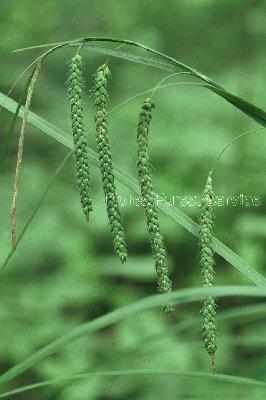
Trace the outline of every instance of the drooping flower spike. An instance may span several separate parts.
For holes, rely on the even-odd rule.
[[[201,208],[199,216],[200,233],[199,237],[200,253],[200,261],[202,281],[202,285],[205,287],[213,286],[215,273],[214,268],[215,262],[212,247],[213,219],[214,221],[213,206],[213,200],[214,196],[212,184],[212,172],[210,172],[204,190],[201,203]],[[201,310],[203,339],[206,350],[211,355],[213,374],[215,371],[215,353],[217,348],[216,341],[216,307],[215,298],[209,296],[203,300]]]
[[[74,153],[73,155],[75,167],[77,183],[79,189],[81,204],[81,206],[87,220],[89,220],[89,215],[92,210],[91,190],[90,183],[88,149],[84,124],[82,95],[84,83],[82,71],[82,61],[81,56],[78,54],[72,58],[70,65],[67,82],[68,94],[70,103],[71,115],[72,130],[74,145]]]
[[[154,108],[154,102],[149,98],[145,99],[140,111],[137,132],[137,170],[141,191],[142,199],[146,216],[147,226],[153,256],[157,275],[157,281],[158,291],[161,293],[166,293],[172,291],[172,284],[169,275],[167,264],[167,256],[163,238],[160,229],[157,208],[156,210],[155,196],[152,183],[148,150],[149,134],[149,128],[152,117],[152,111]],[[163,308],[166,313],[173,312],[173,306],[168,305]]]
[[[96,134],[97,148],[100,167],[102,178],[103,186],[106,202],[107,212],[113,238],[113,244],[114,250],[120,259],[122,263],[125,263],[127,258],[127,249],[124,231],[122,224],[115,184],[112,159],[110,145],[108,136],[107,117],[108,111],[107,107],[108,95],[108,84],[110,77],[110,71],[107,64],[104,64],[99,67],[95,75],[95,85],[94,89],[95,99],[95,114]]]

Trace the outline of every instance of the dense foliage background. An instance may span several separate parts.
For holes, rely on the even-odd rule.
[[[76,326],[121,306],[156,292],[156,280],[145,224],[143,209],[136,204],[136,196],[118,183],[129,249],[129,262],[122,266],[113,254],[99,171],[92,166],[94,212],[90,224],[86,224],[80,207],[71,160],[69,160],[0,280],[0,370],[4,371],[38,349]],[[265,109],[265,42],[266,36],[265,1],[169,0],[165,3],[150,1],[68,1],[44,2],[35,0],[15,1],[2,0],[0,18],[2,35],[0,39],[1,53],[0,76],[1,92],[6,93],[15,79],[40,52],[11,53],[13,49],[37,44],[57,42],[84,36],[110,36],[135,40],[162,51],[202,71],[233,92]],[[195,219],[199,208],[187,199],[200,196],[208,173],[220,150],[237,135],[258,126],[219,97],[197,86],[180,85],[158,91],[155,97],[156,107],[153,118],[151,149],[155,190],[169,199],[175,197],[174,204]],[[10,388],[40,380],[87,371],[125,368],[166,368],[177,371],[210,371],[209,360],[202,345],[198,304],[179,306],[171,322],[157,309],[127,319],[111,328],[78,340],[13,382]],[[259,271],[265,274],[265,201],[266,185],[264,164],[266,147],[263,130],[253,135],[245,136],[228,150],[217,166],[214,177],[214,188],[217,195],[229,203],[216,208],[216,236]],[[102,400],[121,399],[144,400],[205,398],[264,398],[262,389],[248,389],[243,386],[187,378],[134,376],[113,378],[97,377],[17,395],[18,399]],[[224,320],[219,323],[217,362],[219,373],[245,376],[261,380],[266,379],[265,314],[248,318]],[[27,131],[25,156],[19,197],[18,226],[20,231],[67,150],[62,145],[29,127]],[[67,64],[76,49],[67,48],[54,53],[44,64],[34,95],[32,110],[71,134],[65,84]],[[175,289],[200,285],[197,240],[167,217],[160,214]],[[144,97],[137,97],[115,112],[109,120],[114,163],[135,177],[135,140],[138,111]],[[156,85],[166,74],[162,71],[112,58],[111,65],[110,106],[114,106],[132,96]],[[9,216],[19,128],[17,123],[16,134],[12,138],[1,174],[1,246],[0,259],[2,263],[10,249]],[[217,284],[245,284],[249,282],[222,259],[217,257]],[[106,57],[83,50],[87,87],[92,91],[93,73]],[[245,299],[220,299],[219,312],[253,302]],[[87,123],[92,131],[90,141],[94,149],[93,114],[93,100],[87,99]],[[11,123],[11,115],[1,111],[0,142]],[[18,101],[25,81],[20,81],[11,96]],[[168,82],[194,81],[180,74]],[[243,194],[245,203],[231,200]],[[250,197],[258,199],[255,206]]]

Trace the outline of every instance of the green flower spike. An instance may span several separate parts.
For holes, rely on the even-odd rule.
[[[152,116],[152,111],[154,108],[154,104],[150,98],[147,98],[143,104],[139,116],[139,120],[137,132],[137,170],[141,191],[142,199],[146,217],[148,231],[157,277],[157,281],[158,291],[161,293],[169,293],[172,289],[172,285],[167,266],[167,256],[163,238],[160,229],[158,215],[155,202],[155,196],[152,183],[148,150],[148,141],[149,127]],[[174,308],[171,304],[163,307],[163,310],[167,313],[173,312]]]
[[[111,152],[108,136],[107,121],[108,82],[110,77],[110,72],[108,66],[105,64],[98,68],[95,77],[95,109],[96,137],[99,162],[102,176],[103,188],[105,196],[108,216],[113,238],[113,245],[115,253],[118,255],[122,263],[125,263],[127,258],[127,251],[125,235],[122,224],[115,184]]]
[[[72,58],[68,75],[67,84],[71,113],[72,130],[74,145],[74,160],[77,183],[79,190],[81,202],[81,206],[88,222],[89,219],[89,214],[92,210],[92,206],[90,182],[89,165],[88,150],[84,124],[83,115],[83,111],[82,94],[84,83],[82,72],[82,63],[81,56],[77,54],[76,56]]]
[[[214,195],[212,185],[212,172],[210,172],[205,186],[201,203],[201,209],[199,217],[200,231],[200,238],[199,242],[200,248],[200,261],[202,281],[203,286],[206,287],[213,286],[214,282],[214,274],[215,276],[214,268],[215,262],[212,247],[211,248],[212,243],[213,221],[214,217],[213,210],[213,199]],[[202,323],[202,328],[204,344],[207,351],[211,355],[213,374],[215,371],[215,353],[217,348],[216,341],[216,306],[215,299],[209,295],[207,298],[203,300],[201,311]]]

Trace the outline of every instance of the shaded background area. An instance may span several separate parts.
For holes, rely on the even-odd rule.
[[[128,240],[129,256],[128,263],[122,267],[113,254],[99,171],[92,166],[92,176],[94,211],[90,224],[86,224],[80,208],[71,159],[69,160],[0,280],[0,370],[4,371],[46,344],[80,324],[121,306],[156,292],[156,281],[142,207],[130,203],[134,194],[121,185],[117,184],[122,204],[121,210]],[[166,3],[150,1],[66,1],[46,2],[27,0],[22,2],[2,0],[0,19],[2,34],[0,40],[1,55],[0,74],[1,91],[5,94],[19,74],[40,52],[11,53],[16,48],[89,36],[109,36],[135,40],[168,54],[208,75],[234,93],[265,109],[265,42],[266,36],[265,1],[170,0]],[[217,96],[197,86],[179,85],[158,91],[154,98],[156,105],[152,124],[151,151],[155,190],[169,199],[175,198],[174,204],[195,220],[199,208],[183,200],[200,196],[208,173],[221,150],[237,135],[256,127],[256,124]],[[102,369],[137,368],[166,368],[177,371],[209,371],[209,361],[202,344],[197,304],[178,307],[171,322],[158,310],[150,311],[128,319],[101,333],[80,339],[12,383],[9,388],[37,381],[77,373]],[[217,196],[228,200],[229,205],[216,208],[216,236],[260,272],[265,275],[265,195],[266,191],[265,166],[266,141],[263,130],[253,135],[245,136],[228,150],[217,166],[214,176],[214,188]],[[15,397],[19,399],[102,400],[121,399],[144,400],[205,398],[264,398],[262,389],[249,391],[244,387],[220,384],[194,379],[138,376],[125,378],[93,378],[85,381],[51,387]],[[261,380],[266,379],[265,316],[245,318],[219,322],[218,370],[222,373],[245,376]],[[22,228],[67,150],[52,139],[29,127],[27,131],[25,154],[18,205],[18,229]],[[69,48],[54,53],[44,64],[33,98],[32,110],[71,134],[65,84],[68,62],[76,50]],[[200,286],[197,240],[166,216],[160,215],[175,288]],[[114,164],[135,177],[137,115],[143,99],[139,96],[122,107],[109,118]],[[113,107],[138,93],[153,87],[166,75],[164,71],[111,58],[110,106]],[[5,165],[1,172],[1,244],[0,261],[4,260],[10,249],[9,216],[19,128],[19,123],[8,149]],[[222,259],[217,257],[217,284],[245,284],[250,283]],[[105,61],[105,56],[82,50],[88,94],[92,94],[93,74],[98,66]],[[95,149],[92,99],[88,96],[86,104],[90,146]],[[219,312],[253,302],[242,299],[219,300]],[[11,114],[1,111],[0,142],[11,123]],[[19,81],[11,96],[18,101],[25,81]],[[192,80],[183,75],[172,77],[168,82],[187,82]],[[242,194],[245,198],[244,206],[232,200]],[[260,199],[256,207],[251,202],[251,197]]]

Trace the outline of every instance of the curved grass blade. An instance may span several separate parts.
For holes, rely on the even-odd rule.
[[[185,71],[190,73],[207,84],[205,87],[212,91],[227,101],[261,125],[266,127],[266,113],[261,109],[241,98],[229,92],[215,81],[193,68],[163,53],[137,42],[131,40],[127,40],[105,37],[87,37],[79,39],[63,42],[46,45],[35,46],[16,50],[17,51],[23,51],[27,50],[54,46],[47,55],[56,50],[68,46],[84,46],[96,42],[108,42],[118,44],[130,45],[155,55],[159,58],[157,67],[162,68],[164,63],[166,64],[165,69],[172,72]],[[128,60],[128,52],[126,58],[119,49],[112,49],[112,55],[118,57],[123,58]],[[131,61],[143,63],[143,58],[135,54],[133,59]],[[155,66],[155,60],[146,57],[146,63]],[[103,46],[100,51],[103,52]],[[105,49],[105,51],[109,51],[109,49]],[[94,50],[97,50],[95,45]]]
[[[136,344],[128,346],[111,355],[111,359],[109,359],[105,365],[98,365],[98,367],[107,368],[111,365],[118,365],[126,359],[129,360],[137,355],[143,356],[143,353],[150,354],[150,345],[156,344],[156,341],[172,335],[177,335],[181,333],[188,332],[189,334],[199,327],[199,317],[193,317],[187,318],[187,316],[173,325],[169,325],[165,328],[153,334],[141,338]],[[248,318],[248,321],[252,320],[257,320],[266,314],[266,303],[251,305],[234,308],[218,313],[217,318],[218,321],[227,321],[227,323],[231,321],[235,322],[235,319],[244,318]],[[244,341],[244,347],[250,344],[248,343]],[[194,344],[199,345],[202,341],[198,341]],[[234,339],[231,343],[234,344]]]
[[[232,321],[234,323],[236,319],[239,320],[239,319],[258,320],[264,316],[265,318],[266,312],[266,303],[256,304],[247,306],[243,306],[234,308],[224,311],[220,311],[217,315],[217,320],[220,321],[226,322],[228,323]],[[177,333],[182,332],[197,326],[199,322],[198,318],[186,318],[180,321],[164,330],[155,334],[151,337],[147,338],[150,339],[148,340],[162,337],[164,333],[171,331]]]
[[[212,246],[215,252],[220,255],[251,281],[258,286],[262,287],[266,287],[266,278],[265,278],[229,248],[217,239],[213,237]],[[30,111],[28,115],[28,123],[35,127],[39,130],[53,138],[70,149],[73,147],[71,136],[67,134],[62,130],[51,124],[36,114]],[[199,228],[198,224],[188,217],[180,210],[174,206],[170,206],[164,205],[164,201],[160,201],[158,205],[159,209],[195,236],[198,237],[199,233]],[[121,171],[115,166],[114,171],[116,179],[139,195],[140,191],[137,180]],[[14,113],[16,109],[17,103],[11,99],[0,93],[0,103],[9,111]],[[97,157],[97,155],[93,150],[89,149],[89,156],[90,162],[98,168],[99,168]],[[19,116],[23,115],[22,110],[19,111]]]
[[[150,296],[126,306],[122,307],[93,320],[81,325],[40,349],[23,361],[11,368],[0,376],[0,385],[6,383],[34,366],[41,361],[77,339],[89,334],[95,333],[104,328],[112,325],[128,317],[149,309],[172,303],[177,305],[199,301],[208,296],[222,297],[233,296],[266,298],[266,288],[260,288],[248,286],[220,286],[222,287],[196,288],[181,289],[171,293]]]
[[[223,88],[223,89],[220,88],[218,89],[212,86],[211,88],[208,84],[208,89],[217,94],[223,98],[237,108],[248,116],[253,119],[259,124],[264,127],[266,127],[266,115],[265,111],[241,98],[235,95],[234,95]]]
[[[99,371],[74,375],[65,377],[47,380],[28,385],[0,394],[0,398],[4,398],[29,391],[38,389],[53,385],[66,384],[75,381],[87,379],[93,377],[117,377],[140,376],[156,376],[158,380],[159,377],[170,376],[181,378],[186,378],[210,380],[213,382],[220,382],[228,384],[229,383],[235,385],[243,385],[254,388],[260,387],[266,389],[266,382],[260,381],[254,379],[238,376],[219,374],[214,375],[207,373],[189,371],[181,372],[177,371],[153,369],[131,369],[127,370],[115,370]]]
[[[82,47],[82,48],[101,54],[114,57],[131,62],[153,67],[170,72],[175,73],[176,71],[176,66],[164,61],[157,58],[150,57],[139,55],[122,50],[113,49],[109,47],[103,45],[99,46],[92,44],[88,44]],[[185,72],[193,76],[195,75],[190,71],[184,71],[183,68],[179,68],[181,72]]]
[[[72,154],[72,150],[71,152],[70,150],[61,163],[58,167],[51,179],[50,182],[47,187],[43,193],[36,206],[22,230],[17,239],[16,245],[17,246],[12,248],[10,252],[7,256],[1,268],[0,272],[4,272],[4,271],[8,264],[11,258],[15,252],[17,248],[17,247],[23,238],[29,226],[37,214],[45,199],[51,187],[54,183],[57,177]]]

